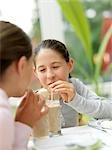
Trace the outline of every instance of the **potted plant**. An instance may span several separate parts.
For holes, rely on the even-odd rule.
[[[88,79],[89,83],[91,83],[95,85],[96,94],[97,92],[99,95],[99,89],[98,84],[99,86],[99,81],[101,73],[101,68],[103,61],[103,57],[105,52],[106,46],[110,37],[111,35],[112,37],[112,26],[110,27],[105,35],[105,36],[101,42],[100,46],[99,46],[97,54],[96,61],[94,61],[94,57],[93,48],[91,37],[91,32],[89,22],[86,16],[84,8],[82,3],[78,0],[57,0],[63,13],[65,17],[68,21],[72,27],[75,33],[79,39],[85,51],[87,61],[88,65],[89,72],[84,68],[83,67],[79,62],[77,62],[79,69],[80,67],[81,74],[82,74]]]

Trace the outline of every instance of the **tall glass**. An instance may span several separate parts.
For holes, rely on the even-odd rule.
[[[49,117],[47,113],[46,115],[45,115],[39,120],[38,120],[33,129],[33,136],[39,138],[45,138],[43,137],[49,136]],[[37,90],[39,91],[35,92],[41,95],[45,98],[45,100],[49,99],[49,94],[47,90],[47,89],[42,88],[40,89]]]
[[[33,129],[33,136],[38,138],[42,138],[48,136],[53,137],[51,136],[57,135],[61,135],[61,107],[59,99],[59,94],[57,93],[51,93],[46,89],[43,88],[38,90],[38,94],[39,94],[45,97],[46,103],[47,107],[48,105],[49,111],[48,109],[48,114],[47,114],[40,119],[35,125]]]
[[[56,97],[55,93],[53,97],[51,96],[52,99],[51,100],[47,100],[47,104],[49,108],[48,116],[49,120],[49,134],[51,137],[55,135],[61,135],[61,107],[59,99],[56,99],[59,97]]]
[[[38,138],[42,138],[48,136],[49,134],[49,127],[48,114],[47,114],[44,116],[38,121],[37,122],[34,127],[33,130],[33,136]]]

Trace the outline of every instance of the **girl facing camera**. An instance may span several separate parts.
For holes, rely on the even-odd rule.
[[[39,80],[42,86],[42,87],[50,89],[53,92],[58,92],[60,96],[61,109],[63,117],[64,123],[63,122],[63,127],[68,127],[75,126],[79,124],[79,113],[83,114],[87,114],[95,118],[101,119],[108,118],[112,119],[112,104],[105,100],[101,101],[101,97],[98,97],[95,93],[88,89],[86,85],[85,85],[78,79],[74,77],[73,79],[70,75],[70,74],[73,68],[74,62],[74,61],[70,56],[68,51],[66,47],[62,42],[52,39],[48,39],[41,42],[39,46],[35,49],[35,59],[36,73]]]

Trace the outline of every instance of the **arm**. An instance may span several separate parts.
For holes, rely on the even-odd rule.
[[[0,150],[26,150],[28,140],[31,132],[31,128],[28,126],[24,124],[20,123],[19,122],[15,123],[14,122],[10,107],[7,102],[7,104],[2,104],[0,107]]]
[[[66,102],[66,106],[67,105],[77,111],[77,112],[87,114],[93,116],[91,117],[100,118],[108,118],[112,119],[112,102],[111,102],[107,100],[106,101],[104,100],[101,101],[102,98],[97,96],[97,95],[86,87],[82,82],[77,79],[73,78],[71,78],[70,81],[72,83],[70,83],[66,81],[57,81],[50,85],[51,90],[54,91],[59,92],[61,96],[63,101]]]
[[[26,146],[31,132],[31,129],[37,121],[38,120],[45,114],[48,112],[48,108],[46,107],[44,99],[39,96],[31,91],[28,91],[26,96],[25,96],[17,109],[15,120],[16,120],[16,124],[14,121],[10,106],[10,105],[8,102],[8,98],[4,91],[0,90],[0,150],[26,150]]]
[[[27,145],[28,141],[29,138],[31,133],[31,129],[40,118],[48,112],[48,109],[45,104],[45,100],[43,98],[36,94],[31,91],[28,91],[27,95],[24,97],[17,110],[15,120],[16,120],[15,127],[15,138],[16,136],[14,144],[14,150],[26,150]]]
[[[102,98],[98,96],[93,92],[87,88],[88,87],[84,85],[81,81],[72,79],[71,81],[74,85],[76,89],[76,94],[72,100],[72,101],[66,104],[70,106],[77,111],[81,113],[87,114],[92,116],[93,117],[102,119],[100,118],[108,118],[112,119],[112,103],[108,100],[101,100]]]
[[[13,150],[26,150],[27,145],[29,138],[31,134],[32,129],[28,126],[24,124],[19,122],[15,122],[15,136],[13,136],[17,138],[14,138],[14,141]]]
[[[0,107],[0,150],[12,150],[12,148],[14,137],[14,123],[12,115],[10,109],[6,106],[7,107],[1,106]]]

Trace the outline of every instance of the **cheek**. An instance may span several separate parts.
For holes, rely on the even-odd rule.
[[[44,85],[46,80],[46,78],[43,74],[37,73],[37,76],[41,84]]]
[[[66,80],[64,81],[68,80],[69,75],[69,71],[68,73],[67,69],[62,69],[61,71],[60,69],[60,73],[59,71],[57,75],[60,80]]]
[[[28,76],[30,82],[32,80],[33,74],[33,69],[32,64],[29,68],[27,76]]]

